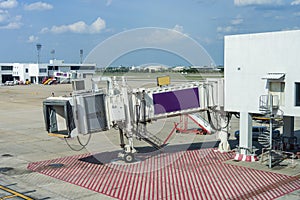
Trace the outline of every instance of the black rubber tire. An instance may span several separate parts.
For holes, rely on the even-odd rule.
[[[124,159],[126,163],[130,163],[134,162],[134,155],[131,153],[129,153],[125,155],[124,158]]]

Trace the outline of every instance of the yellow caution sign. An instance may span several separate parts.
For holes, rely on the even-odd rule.
[[[157,77],[157,86],[163,86],[171,84],[170,83],[170,76],[163,76],[161,77]]]

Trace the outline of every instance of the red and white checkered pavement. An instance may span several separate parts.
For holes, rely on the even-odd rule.
[[[102,164],[95,164],[79,160],[89,156],[89,154],[79,155],[32,163],[28,164],[28,169],[101,193],[113,197],[121,199],[202,199],[274,199],[290,192],[300,189],[300,179],[297,177],[293,177],[270,172],[262,171],[239,166],[227,164],[223,162],[232,158],[234,154],[223,154],[213,151],[213,149],[202,149],[200,150],[194,150],[178,153],[168,153],[156,155],[135,164],[118,164],[114,163]],[[60,163],[65,165],[60,168],[48,167],[52,163]],[[101,159],[101,153],[96,157]]]

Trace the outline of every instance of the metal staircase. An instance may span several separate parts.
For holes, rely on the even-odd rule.
[[[159,138],[148,131],[146,130],[141,129],[143,130],[140,130],[135,133],[139,140],[142,140],[146,142],[152,146],[157,149],[161,149],[163,144],[163,141]]]
[[[269,94],[267,95],[261,95],[259,99],[259,109],[262,113],[262,115],[264,115],[265,120],[262,120],[267,122],[268,120],[269,127],[267,131],[259,135],[258,140],[258,141],[265,149],[267,151],[262,153],[262,159],[260,160],[263,160],[264,155],[268,155],[268,164],[269,168],[271,168],[276,165],[283,161],[284,159],[282,156],[282,152],[276,150],[274,150],[278,148],[278,144],[280,144],[280,136],[274,137],[273,133],[274,134],[273,130],[281,126],[283,122],[282,120],[282,116],[278,115],[278,111],[280,111],[280,103],[279,96],[277,95]]]

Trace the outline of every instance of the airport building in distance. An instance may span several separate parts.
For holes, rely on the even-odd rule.
[[[84,78],[88,75],[94,74],[96,69],[96,64],[74,63],[66,63],[62,60],[50,60],[50,63],[0,63],[0,83],[6,83],[7,81],[11,81],[23,83],[29,82],[34,83],[42,83],[44,79],[56,77],[59,80],[65,80],[71,78]]]

